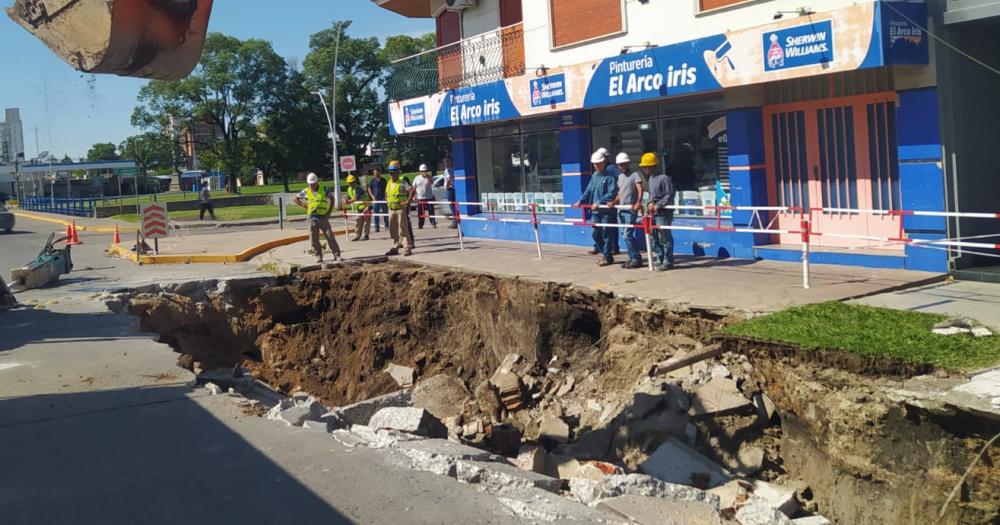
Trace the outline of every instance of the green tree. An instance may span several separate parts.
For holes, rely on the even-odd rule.
[[[68,154],[64,154],[64,156],[61,162],[64,164],[72,163],[72,159],[70,158]]]
[[[147,132],[142,134],[128,137],[119,147],[123,159],[135,161],[138,166],[141,174],[145,175],[152,167],[164,164],[172,164],[172,139],[156,132]]]
[[[120,160],[115,144],[108,142],[110,143],[96,143],[90,148],[87,154],[87,161],[105,161]]]
[[[274,103],[276,88],[286,81],[286,63],[273,49],[270,43],[259,39],[244,40],[216,33],[208,35],[200,63],[192,74],[179,81],[151,81],[141,89],[139,96],[140,105],[133,113],[133,122],[141,127],[152,128],[203,123],[220,130],[220,139],[201,145],[213,153],[207,156],[217,158],[229,176],[229,192],[235,191],[235,179],[245,165],[246,150],[244,142],[251,133],[255,133],[259,122]]]

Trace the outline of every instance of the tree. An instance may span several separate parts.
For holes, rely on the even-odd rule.
[[[375,37],[365,38],[354,38],[341,33],[337,64],[336,127],[340,155],[352,155],[363,156],[367,147],[379,137],[381,129],[385,126],[386,110],[386,101],[380,94],[384,79],[385,63],[379,40]],[[351,22],[339,21],[332,23],[332,27],[312,35],[309,42],[310,50],[304,62],[304,71],[309,91],[324,91],[327,101],[332,100],[333,82],[332,74],[338,32],[345,33]]]
[[[93,145],[89,150],[87,154],[87,160],[92,162],[95,161],[111,161],[120,159],[115,144],[108,142],[110,143],[98,143]]]
[[[124,159],[135,161],[143,175],[147,174],[151,167],[163,164],[170,164],[172,159],[172,142],[170,138],[155,132],[147,132],[142,134],[129,137],[121,144],[119,148]]]
[[[245,164],[246,150],[244,142],[256,129],[261,119],[275,102],[276,87],[286,83],[286,62],[274,51],[270,43],[259,39],[244,40],[216,33],[208,35],[200,63],[192,74],[183,80],[169,82],[153,80],[141,89],[139,96],[140,105],[133,114],[133,123],[147,129],[181,124],[192,126],[196,123],[203,123],[218,129],[221,139],[198,145],[213,152],[228,174],[229,192],[235,192],[235,180]]]
[[[61,162],[64,164],[72,163],[72,159],[70,158],[68,154],[64,154],[64,156]]]

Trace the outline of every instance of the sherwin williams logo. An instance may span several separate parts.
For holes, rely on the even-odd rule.
[[[785,28],[780,30],[765,32],[763,38],[764,72],[822,64],[828,64],[834,62],[834,49],[832,21],[826,20]]]
[[[422,126],[426,124],[425,104],[423,102],[404,106],[403,115],[404,127],[409,127]]]
[[[566,102],[566,85],[564,73],[531,80],[530,84],[531,96],[531,107],[537,107],[554,105]]]

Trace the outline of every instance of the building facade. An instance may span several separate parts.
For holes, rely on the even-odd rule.
[[[19,155],[24,156],[23,124],[21,122],[19,109],[15,108],[9,108],[5,110],[4,120],[0,124],[0,163],[12,163]]]
[[[942,117],[942,107],[983,102],[967,100],[948,67],[963,69],[955,75],[987,76],[980,69],[940,59],[940,46],[932,46],[927,27],[940,27],[946,3],[822,0],[804,5],[787,0],[372,0],[378,5],[409,17],[435,17],[438,49],[396,62],[388,79],[390,131],[397,134],[448,133],[452,138],[458,199],[489,204],[491,214],[524,215],[530,202],[554,220],[579,221],[581,211],[551,206],[577,201],[590,179],[589,153],[600,146],[638,158],[643,152],[657,152],[678,189],[678,204],[787,208],[791,211],[680,211],[674,225],[692,228],[674,232],[679,254],[799,261],[799,236],[737,232],[733,229],[797,230],[804,215],[820,235],[813,237],[813,262],[944,272],[961,263],[962,253],[885,239],[937,240],[962,236],[973,227],[942,218],[905,215],[902,210],[995,211],[997,199],[984,203],[982,187],[996,189],[996,180],[980,180],[965,189],[983,200],[955,193],[963,184],[958,170],[948,170],[949,140],[962,141],[967,128]],[[492,221],[463,223],[466,235],[515,240],[533,239],[531,224]],[[542,241],[590,246],[592,232],[585,226],[541,225]],[[979,51],[996,58],[997,36],[993,33]],[[995,220],[975,231],[980,234],[999,233]],[[982,90],[997,94],[994,76]],[[937,81],[947,77],[951,89]]]

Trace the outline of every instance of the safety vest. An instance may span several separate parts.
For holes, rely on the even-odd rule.
[[[325,216],[329,209],[329,203],[324,188],[320,186],[317,191],[313,192],[311,188],[307,187],[305,191],[307,198],[307,214],[315,216]]]
[[[353,204],[354,210],[358,212],[364,211],[368,207],[368,203],[371,199],[366,190],[365,192],[359,185],[353,184],[348,187],[348,197]]]
[[[390,179],[387,184],[386,195],[386,199],[388,204],[388,208],[394,210],[399,210],[404,208],[404,204],[408,197],[408,190],[402,181],[394,182]]]

